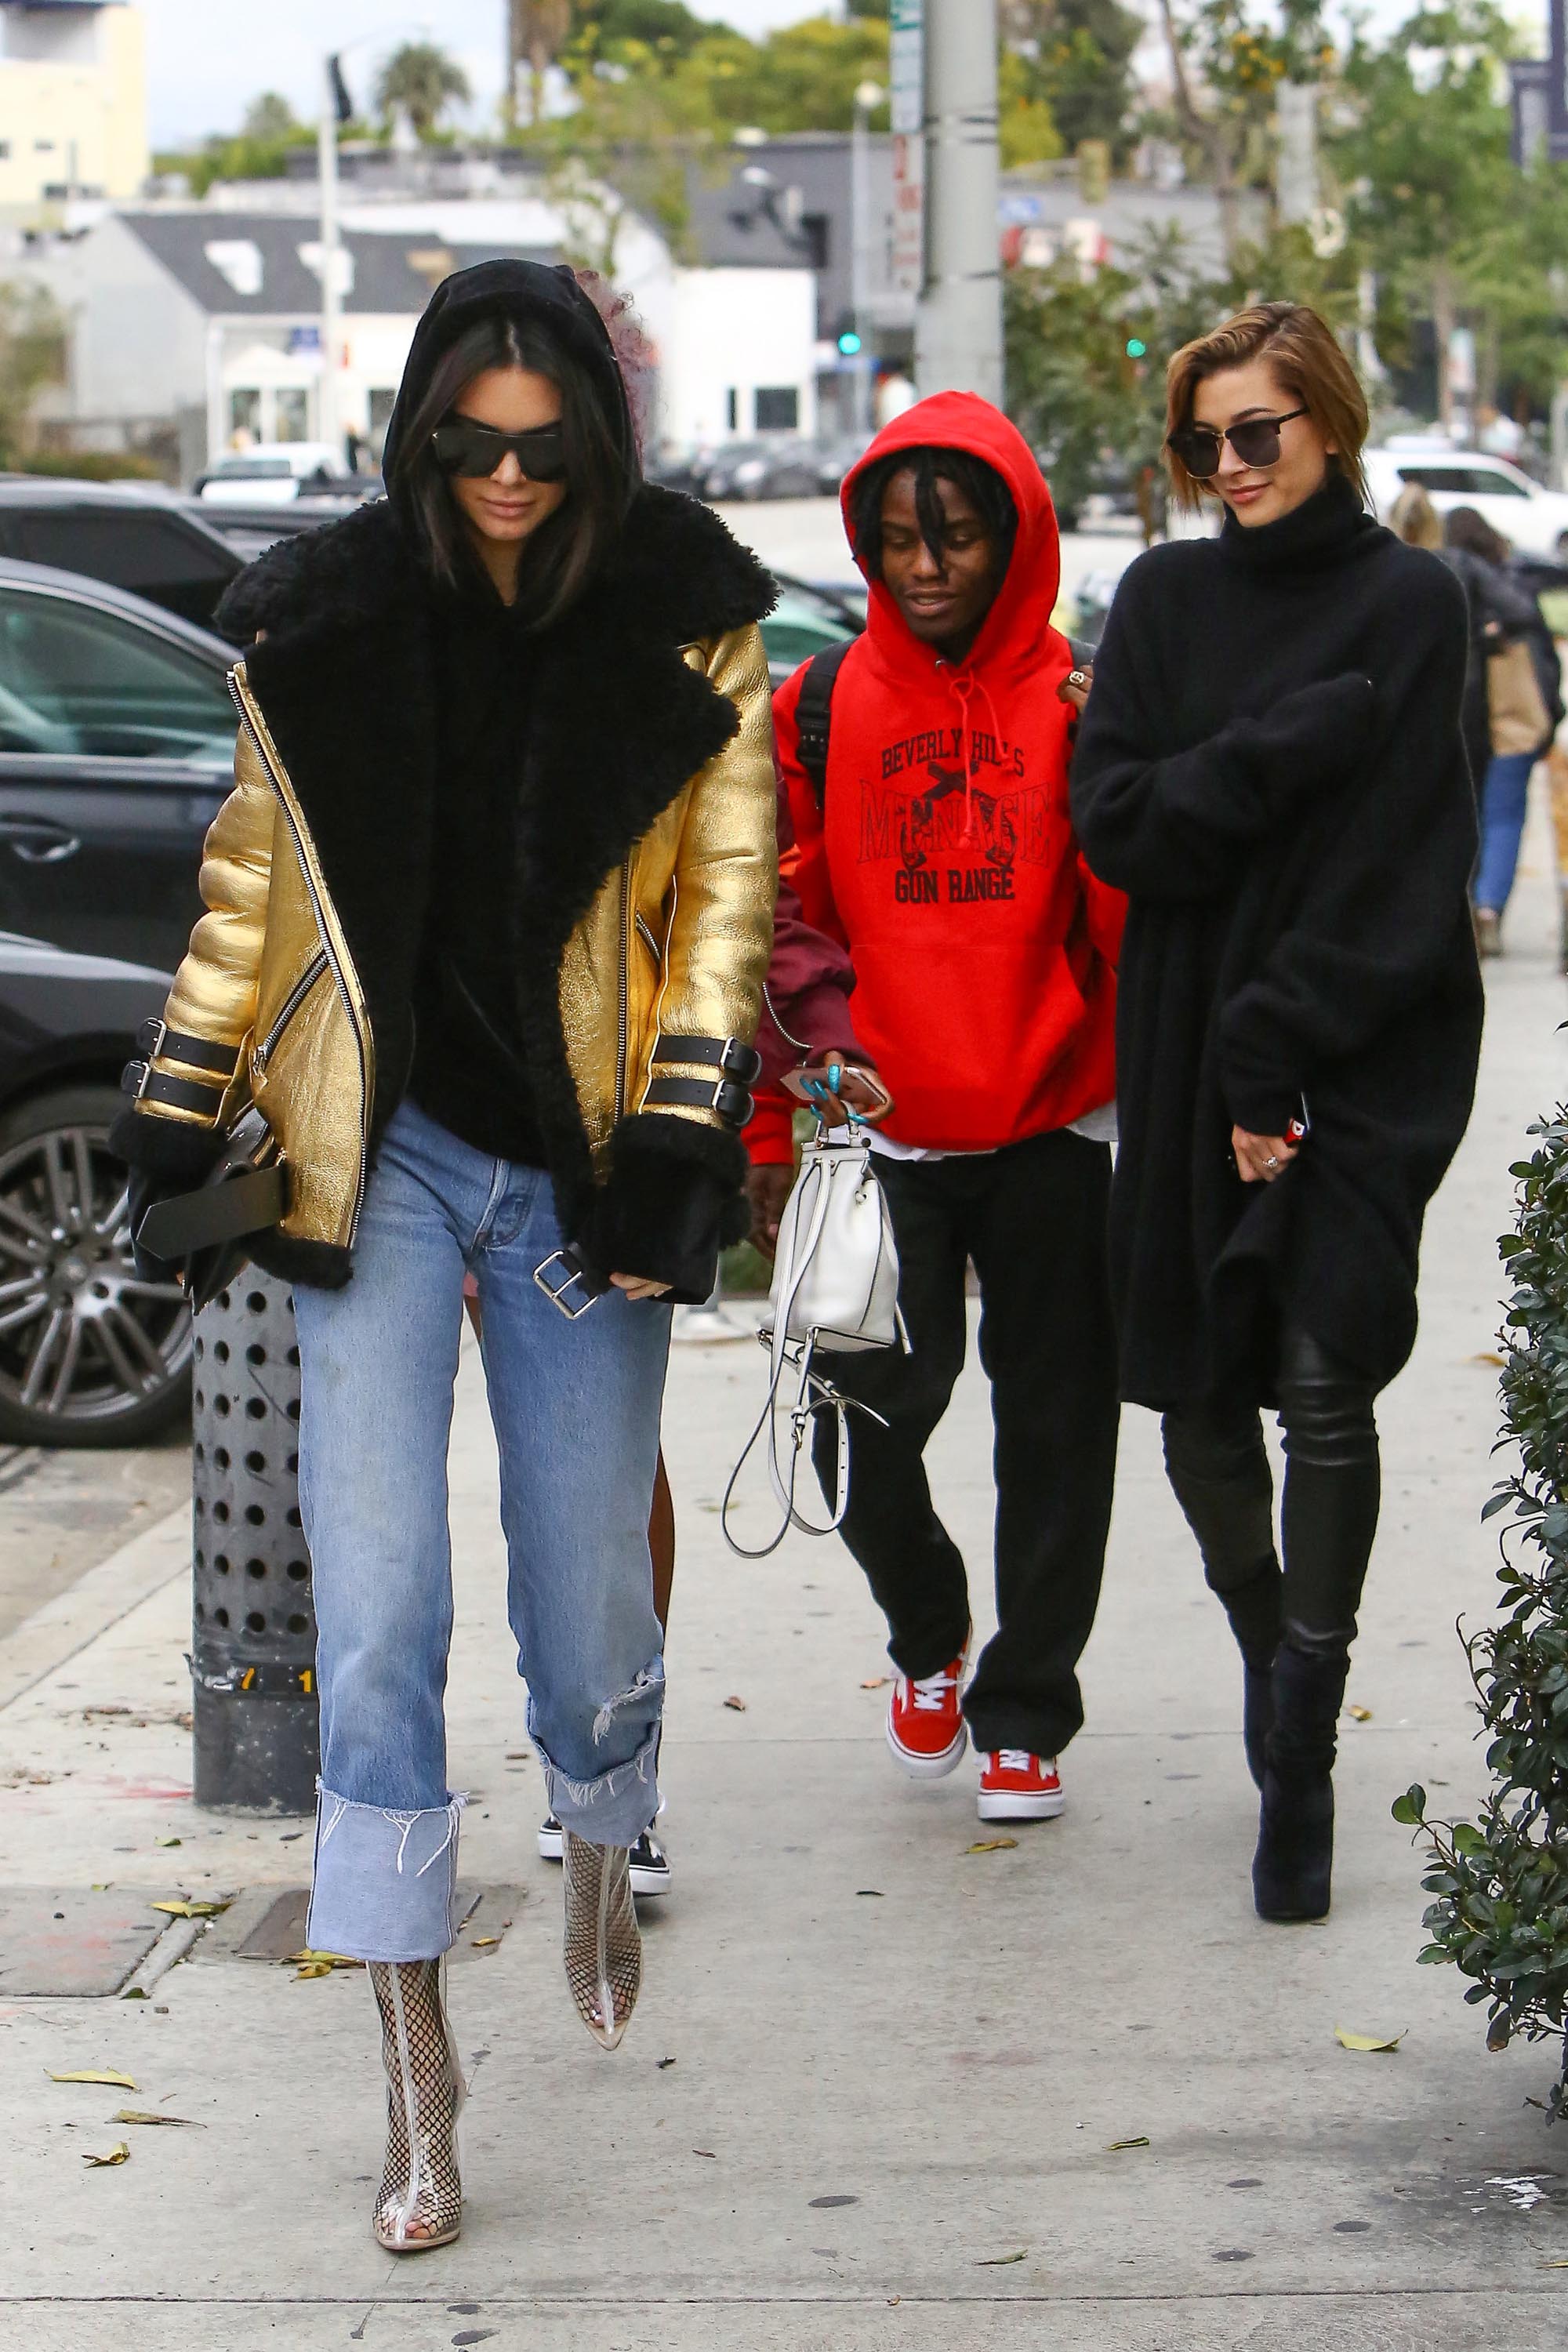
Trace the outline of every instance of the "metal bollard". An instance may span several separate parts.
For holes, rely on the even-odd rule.
[[[195,1803],[214,1810],[294,1815],[313,1811],[319,1760],[319,1726],[314,1666],[316,1634],[309,1561],[298,1502],[299,1355],[289,1287],[251,1267],[199,1314],[195,1326],[193,1692]]]

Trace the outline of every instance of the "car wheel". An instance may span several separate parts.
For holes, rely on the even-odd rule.
[[[142,1282],[132,1265],[124,1167],[109,1152],[106,1136],[123,1098],[109,1086],[84,1086],[37,1097],[0,1117],[0,1442],[82,1447],[144,1444],[189,1409],[192,1319],[179,1286]]]

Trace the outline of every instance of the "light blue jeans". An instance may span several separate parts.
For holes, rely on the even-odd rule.
[[[1500,914],[1508,904],[1514,880],[1520,846],[1527,814],[1529,784],[1535,762],[1534,753],[1494,754],[1486,772],[1481,793],[1479,860],[1472,893],[1473,904]]]
[[[454,1941],[459,1798],[447,1789],[444,1697],[452,1618],[447,1465],[467,1271],[476,1274],[483,1314],[482,1355],[500,1464],[501,1514],[509,1557],[508,1610],[551,1806],[564,1826],[599,1845],[632,1845],[657,1813],[656,1759],[663,1696],[662,1633],[654,1611],[647,1530],[669,1331],[669,1309],[610,1292],[569,1322],[532,1280],[561,1238],[549,1176],[476,1151],[407,1102],[392,1119],[366,1191],[350,1284],[337,1292],[300,1286],[295,1295],[301,1381],[300,1488],[318,1613],[321,1766],[309,1943],[363,1959],[409,1960],[437,1956]]]

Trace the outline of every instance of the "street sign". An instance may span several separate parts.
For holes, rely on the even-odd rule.
[[[924,45],[924,0],[890,0],[889,108],[892,140],[893,215],[889,271],[891,286],[900,292],[919,296],[924,282],[925,234]]]

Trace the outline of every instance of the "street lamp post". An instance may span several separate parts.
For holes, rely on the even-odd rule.
[[[338,57],[334,54],[324,60],[318,139],[321,269],[321,376],[318,412],[318,439],[337,447],[340,437],[338,368],[341,334],[337,142],[344,90]]]
[[[871,352],[868,317],[871,266],[869,115],[884,101],[886,91],[873,80],[865,80],[855,89],[851,150],[852,268],[851,307],[858,346],[854,353],[855,428],[860,435],[868,435],[872,426],[871,396],[874,359]]]
[[[927,155],[927,261],[925,284],[917,313],[916,375],[921,396],[946,389],[967,390],[999,404],[1003,394],[1003,351],[998,215],[999,194],[996,0],[924,0],[924,80]]]

